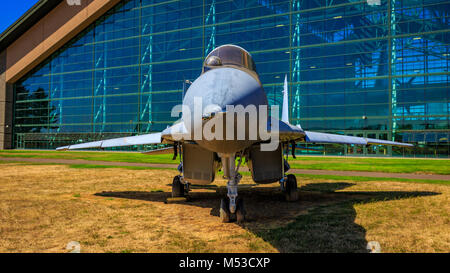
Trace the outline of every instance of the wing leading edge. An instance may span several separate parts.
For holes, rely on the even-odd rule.
[[[185,139],[188,135],[185,127],[183,122],[179,122],[171,127],[169,127],[162,132],[128,137],[118,138],[85,143],[77,144],[66,146],[60,147],[55,150],[59,151],[74,150],[80,149],[101,148],[122,147],[127,146],[142,145],[153,144],[166,143],[170,143]]]
[[[383,140],[369,138],[357,137],[341,135],[322,133],[317,132],[305,131],[305,142],[314,143],[329,143],[346,144],[369,145],[386,145],[406,147],[413,147],[413,144],[405,143]]]
[[[55,150],[59,151],[72,150],[94,148],[105,148],[118,147],[139,145],[152,144],[156,144],[161,143],[162,139],[161,140],[162,133],[155,133],[153,134],[148,134],[144,135],[112,139],[92,142],[85,143],[66,146],[60,147]]]

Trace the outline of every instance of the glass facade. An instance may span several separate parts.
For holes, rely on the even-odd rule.
[[[173,106],[181,103],[184,79],[193,80],[200,75],[205,56],[215,47],[225,44],[237,44],[251,53],[271,104],[281,104],[284,77],[288,74],[291,124],[300,124],[304,129],[417,143],[415,149],[407,149],[378,146],[364,147],[337,145],[315,146],[320,152],[309,151],[304,153],[347,155],[352,154],[449,157],[449,124],[450,98],[449,83],[450,1],[422,0],[217,0],[131,0],[121,2],[15,85],[14,143],[16,148],[32,148],[49,149],[76,142],[161,131],[176,120],[169,115]]]

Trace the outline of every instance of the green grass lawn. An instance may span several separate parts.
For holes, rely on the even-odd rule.
[[[314,181],[330,180],[343,181],[363,182],[366,181],[392,181],[399,182],[420,183],[433,184],[450,185],[450,180],[440,180],[418,179],[395,178],[385,177],[375,177],[353,176],[325,175],[305,174],[295,174],[295,175],[300,183],[305,179],[308,179]],[[146,167],[124,166],[109,166],[101,165],[79,164],[73,164],[68,166],[71,168],[78,169],[98,169],[119,168],[135,170],[145,170],[150,169]],[[240,172],[241,175],[246,176],[251,176],[250,172]],[[223,175],[222,170],[218,174]],[[162,168],[151,168],[154,169],[164,169]]]
[[[450,174],[450,160],[419,159],[399,158],[368,158],[346,157],[339,158],[335,157],[297,157],[297,159],[291,159],[290,164],[292,168],[300,169],[323,170],[356,171],[384,172],[391,173],[418,173],[441,174]]]
[[[66,151],[62,152],[34,150],[0,150],[0,157],[25,158],[36,158],[59,159],[77,159],[97,161],[116,162],[145,163],[173,164],[177,164],[178,160],[172,160],[173,155],[169,154],[161,155],[148,155],[140,153],[128,152],[90,152]]]
[[[418,183],[435,184],[446,185],[450,185],[450,180],[441,180],[419,179],[393,178],[389,177],[375,177],[353,176],[349,176],[327,175],[321,175],[299,174],[295,174],[297,178],[300,183],[305,179],[309,179],[313,181],[333,180],[338,181],[350,181],[354,182],[377,181],[392,181],[399,182]]]
[[[450,174],[450,160],[416,159],[382,158],[335,157],[310,157],[302,156],[295,159],[290,157],[290,163],[292,168],[300,169],[319,170],[361,171],[396,173],[417,173],[440,174]],[[0,157],[29,158],[71,159],[78,159],[112,162],[149,163],[170,164],[177,164],[178,160],[172,160],[172,154],[162,155],[147,155],[139,153],[125,152],[69,152],[41,151],[29,150],[25,151],[19,150],[8,150],[4,151],[0,151]]]

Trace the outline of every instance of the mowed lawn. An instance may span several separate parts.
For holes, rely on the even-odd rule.
[[[300,169],[319,170],[359,171],[398,173],[439,174],[450,174],[450,159],[420,159],[398,158],[370,158],[348,157],[333,157],[304,156],[293,159],[291,156],[289,161],[292,168]],[[129,152],[77,152],[36,151],[28,150],[30,151],[9,150],[7,151],[0,151],[0,157],[19,158],[40,158],[63,159],[78,159],[111,162],[151,163],[168,164],[177,164],[177,160],[172,160],[173,155],[147,155],[139,153]]]
[[[66,247],[70,241],[80,242],[82,252],[321,252],[366,252],[367,242],[376,241],[380,243],[382,252],[450,252],[450,189],[448,185],[403,182],[342,179],[315,179],[299,176],[300,201],[292,203],[285,202],[277,183],[255,187],[249,175],[244,176],[240,193],[246,204],[249,221],[241,225],[234,223],[222,224],[219,219],[219,199],[225,195],[226,180],[220,179],[215,183],[206,187],[193,187],[191,202],[165,204],[170,195],[172,178],[178,173],[174,170],[106,168],[75,168],[65,165],[38,165],[4,162],[0,167],[0,252],[67,252]]]

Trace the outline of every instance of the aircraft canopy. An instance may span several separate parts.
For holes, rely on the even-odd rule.
[[[215,67],[225,65],[233,65],[247,69],[256,73],[256,67],[252,57],[249,52],[242,48],[238,46],[232,45],[224,45],[217,48],[210,53],[205,59],[203,67],[203,73]]]

